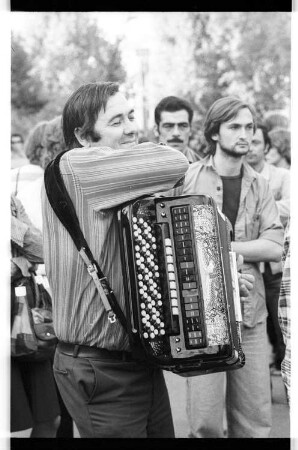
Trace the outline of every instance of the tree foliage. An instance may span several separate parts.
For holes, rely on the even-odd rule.
[[[119,42],[112,44],[102,37],[95,21],[87,15],[82,13],[69,14],[61,19],[61,13],[56,17],[51,17],[47,19],[52,21],[51,31],[44,39],[42,44],[47,52],[47,56],[43,63],[44,80],[48,90],[56,93],[60,91],[63,97],[67,96],[74,90],[84,83],[99,81],[124,81],[126,75],[123,67],[121,63],[121,54],[119,48]],[[57,31],[56,22],[59,27],[59,45],[52,46]]]
[[[26,128],[25,133],[40,120],[50,120],[61,113],[64,105],[70,94],[82,84],[90,82],[103,81],[117,81],[121,83],[125,80],[126,74],[121,62],[120,41],[111,44],[102,36],[94,17],[87,13],[57,13],[36,13],[34,20],[34,30],[31,34],[31,46],[28,42],[28,52],[18,50],[18,57],[14,62],[13,71],[16,77],[12,82],[12,121],[15,128],[19,127]],[[29,93],[34,115],[29,118],[25,118],[25,125],[21,123],[21,115],[19,109],[26,103]],[[42,84],[44,96],[48,99],[47,104],[40,102],[41,97],[37,95],[40,91],[36,88]],[[21,37],[17,37],[14,44],[16,48],[20,47]],[[24,76],[30,72],[31,76]]]
[[[18,39],[13,36],[12,37],[11,75],[11,99],[12,107],[18,110],[21,109],[24,114],[30,114],[38,112],[47,102],[47,99],[44,94],[42,83],[38,76],[33,76],[32,71],[33,65],[28,54]]]
[[[199,116],[203,116],[208,108],[217,98],[227,95],[237,95],[252,103],[260,116],[267,110],[288,108],[290,100],[290,52],[291,48],[290,33],[290,15],[286,13],[266,13],[258,12],[244,13],[237,12],[233,13],[190,13],[189,19],[192,29],[193,38],[190,44],[192,48],[192,61],[193,78],[185,95],[196,105]]]

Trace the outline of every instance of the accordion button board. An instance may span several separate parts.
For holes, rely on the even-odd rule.
[[[154,198],[138,200],[122,209],[120,222],[122,247],[122,262],[125,289],[132,329],[138,333],[143,344],[153,356],[162,361],[186,360],[198,356],[203,359],[229,360],[235,362],[240,340],[239,323],[236,323],[234,300],[240,302],[239,298],[235,299],[229,253],[230,252],[227,225],[224,217],[219,213],[215,203],[211,197],[200,195],[169,198]]]

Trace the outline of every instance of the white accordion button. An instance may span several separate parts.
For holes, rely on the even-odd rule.
[[[166,247],[166,255],[173,255],[172,247]]]
[[[165,246],[168,247],[168,246],[171,247],[172,245],[171,239],[170,238],[166,238],[165,241]]]
[[[169,272],[174,272],[174,265],[172,264],[167,264],[168,273]]]
[[[177,291],[173,289],[173,290],[170,291],[170,294],[171,298],[177,298]]]
[[[172,299],[171,302],[172,307],[178,307],[178,300],[176,299]]]
[[[179,315],[179,311],[177,307],[173,307],[172,310],[172,314],[175,315]]]

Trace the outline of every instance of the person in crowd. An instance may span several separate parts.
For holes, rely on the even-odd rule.
[[[62,116],[60,115],[51,119],[53,120],[48,121],[45,127],[42,140],[43,151],[40,157],[39,163],[44,170],[49,162],[54,159],[56,155],[66,149],[65,143],[63,135],[62,122]]]
[[[59,340],[54,360],[54,374],[63,399],[78,428],[81,437],[175,437],[168,395],[162,371],[158,369],[146,367],[132,360],[127,334],[118,321],[110,323],[94,283],[71,238],[53,211],[43,190],[44,249],[46,269],[53,295],[53,311],[55,331]],[[100,267],[112,286],[120,306],[124,311],[124,304],[118,236],[114,208],[123,203],[142,196],[170,189],[183,177],[188,167],[188,162],[182,153],[170,147],[149,143],[137,144],[137,128],[133,110],[124,96],[120,93],[118,84],[112,82],[85,84],[71,95],[63,110],[63,134],[68,151],[63,155],[60,164],[61,173],[78,215],[80,223],[92,252]]]
[[[273,193],[279,212],[281,222],[285,227],[289,218],[290,212],[290,174],[288,170],[283,168],[277,167],[266,162],[265,156],[270,147],[270,141],[266,127],[258,123],[249,150],[246,156],[246,160],[254,169],[268,180],[270,188]],[[281,279],[282,277],[282,266],[281,262],[267,262],[261,266],[264,280],[266,297],[266,304],[268,312],[267,323],[267,330],[270,341],[273,347],[274,360],[271,366],[271,374],[280,374],[281,365],[285,352],[285,346],[279,324],[278,317],[278,303]]]
[[[267,128],[268,132],[275,128],[280,128],[289,129],[290,125],[290,121],[289,118],[285,112],[286,111],[280,110],[273,110],[265,112],[263,120],[264,124],[264,126]]]
[[[15,194],[21,199],[32,222],[41,230],[42,226],[41,195],[41,188],[43,184],[44,169],[47,164],[56,154],[65,149],[65,146],[62,133],[61,116],[49,121],[42,121],[36,124],[29,133],[24,145],[12,142],[19,140],[24,140],[18,135],[12,135],[11,140],[11,146],[12,150],[11,154],[12,160],[12,188]],[[66,409],[64,404],[58,391],[57,391],[61,414],[60,424],[57,433],[57,437],[73,437],[73,425],[72,420]],[[44,264],[39,264],[36,270],[39,275],[46,277]]]
[[[44,172],[42,168],[34,164],[31,164],[25,152],[24,143],[22,136],[18,134],[11,134],[11,192],[20,199],[30,219],[36,227],[41,230],[42,226],[41,203],[41,187],[43,183],[43,178]]]
[[[289,130],[281,128],[273,128],[269,133],[269,137],[271,145],[266,155],[266,160],[268,163],[281,168],[290,169],[291,163],[291,134]]]
[[[281,364],[281,368],[282,378],[286,387],[288,404],[291,406],[291,313],[291,283],[290,244],[290,221],[289,219],[285,232],[283,252],[282,257],[283,273],[280,292],[278,314],[279,321],[285,344],[286,345],[285,356]]]
[[[266,321],[267,315],[263,279],[259,269],[259,261],[280,261],[283,238],[283,229],[275,202],[267,181],[244,161],[255,132],[255,114],[251,106],[237,98],[225,97],[214,102],[207,113],[204,126],[204,134],[208,144],[209,155],[204,160],[192,163],[186,175],[183,187],[174,189],[174,195],[199,193],[211,195],[231,222],[234,232],[232,250],[242,255],[244,259],[243,270],[254,275],[255,283],[247,298],[241,300],[243,322],[241,327],[242,337],[242,345],[246,358],[245,366],[239,370],[218,373],[196,377],[189,377],[186,382],[187,388],[187,412],[190,428],[190,437],[213,438],[224,437],[223,422],[223,413],[226,406],[228,438],[259,437],[268,437],[271,429],[271,410],[270,379],[267,344]]]
[[[48,122],[44,120],[37,123],[30,131],[26,140],[25,145],[25,153],[31,164],[41,166],[40,161],[43,154],[44,150],[42,143],[43,138],[45,129]]]
[[[55,437],[60,420],[60,411],[52,369],[50,360],[38,362],[22,362],[15,358],[11,358],[11,433],[32,428],[31,437],[44,437],[48,438]],[[30,276],[30,270],[34,269],[37,263],[43,263],[42,238],[41,231],[35,227],[28,217],[22,204],[16,196],[11,193],[11,297],[12,309],[14,304],[14,287],[21,278]]]
[[[193,110],[190,104],[186,100],[173,96],[168,96],[161,100],[156,107],[154,112],[155,120],[154,133],[159,142],[160,142],[177,149],[184,154],[190,163],[200,160],[200,156],[188,145],[191,132],[191,128],[193,116]]]

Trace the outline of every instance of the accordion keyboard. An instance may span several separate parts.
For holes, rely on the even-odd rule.
[[[205,347],[206,343],[205,329],[203,325],[203,313],[200,283],[196,266],[191,229],[189,210],[188,206],[172,208],[172,218],[174,233],[174,243],[176,252],[177,268],[179,279],[181,305],[186,331],[185,335],[186,347],[193,348]]]

